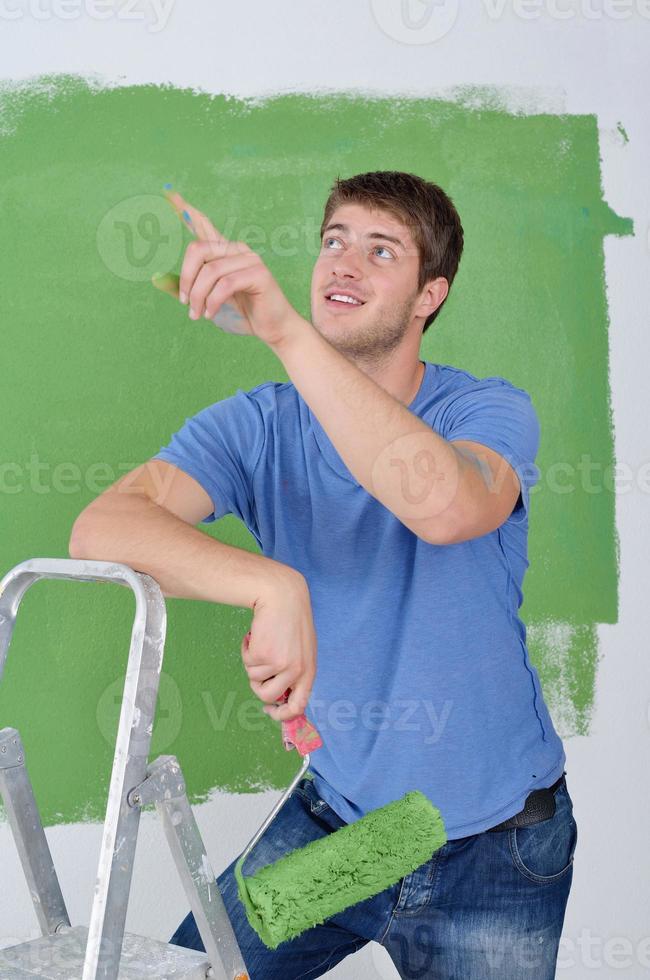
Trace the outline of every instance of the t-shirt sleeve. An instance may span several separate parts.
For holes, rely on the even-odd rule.
[[[527,392],[506,382],[495,379],[482,379],[482,383],[463,390],[452,402],[446,415],[445,431],[441,433],[448,441],[469,440],[480,443],[496,451],[509,462],[517,474],[520,484],[520,495],[509,518],[512,523],[521,523],[528,517],[531,488],[539,481],[540,472],[535,463],[540,439],[540,427],[536,411]]]
[[[235,394],[205,408],[192,417],[186,418],[183,426],[173,434],[170,442],[153,457],[173,464],[194,478],[210,496],[215,510],[200,523],[210,523],[228,514],[235,514],[250,530],[255,523],[252,477],[264,444],[264,423],[259,403],[248,393],[239,388]]]

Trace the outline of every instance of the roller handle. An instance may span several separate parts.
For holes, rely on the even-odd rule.
[[[319,733],[303,713],[302,714],[293,719],[281,722],[282,736],[285,749],[290,752],[294,746],[302,757],[321,747],[323,743]],[[292,688],[288,688],[277,701],[277,705],[287,702]],[[251,631],[246,634],[245,641],[250,641]]]
[[[293,719],[281,722],[283,743],[288,752],[295,746],[301,756],[305,756],[323,745],[322,740],[318,732],[305,715],[302,714]],[[281,704],[286,702],[291,692],[291,688],[288,688],[277,702]]]

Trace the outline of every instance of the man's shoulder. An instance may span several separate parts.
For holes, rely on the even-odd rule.
[[[271,394],[276,395],[281,394],[286,390],[291,390],[295,391],[295,386],[290,382],[280,382],[269,380],[256,385],[252,388],[246,390],[247,394],[252,395],[260,393],[263,398],[266,395]]]
[[[436,364],[441,380],[445,382],[451,391],[455,391],[463,389],[475,389],[480,388],[487,389],[505,386],[514,391],[518,391],[529,397],[527,390],[515,384],[507,378],[500,375],[478,376],[465,369],[445,364]]]
[[[241,389],[246,396],[256,402],[260,409],[266,413],[276,411],[280,408],[291,404],[297,407],[298,403],[298,393],[292,382],[265,381],[249,389]]]

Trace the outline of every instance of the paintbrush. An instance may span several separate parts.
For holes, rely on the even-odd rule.
[[[243,335],[251,335],[246,319],[231,303],[224,303],[210,319],[215,325],[226,332]],[[153,285],[158,289],[180,300],[179,290],[180,276],[171,272],[154,274],[151,280]],[[170,204],[179,215],[193,235],[198,239],[199,235],[195,227],[190,214],[184,209],[180,214],[168,193],[171,189],[171,184],[165,184],[164,188],[166,197]]]

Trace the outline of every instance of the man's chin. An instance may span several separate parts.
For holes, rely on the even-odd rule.
[[[328,344],[348,359],[364,359],[373,358],[376,353],[376,341],[358,336],[353,336],[351,331],[347,333],[341,330],[320,329],[315,327]]]
[[[333,341],[346,336],[351,336],[353,327],[349,323],[335,322],[340,319],[341,321],[345,318],[335,316],[329,317],[325,316],[311,322],[318,332],[327,339]]]

